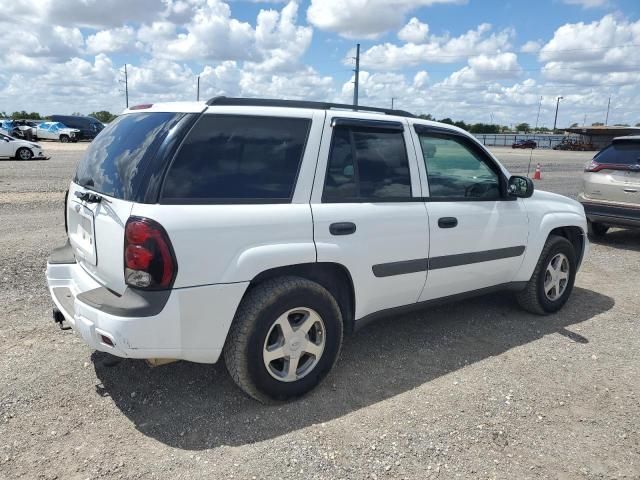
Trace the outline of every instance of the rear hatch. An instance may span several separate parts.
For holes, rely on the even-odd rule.
[[[614,140],[612,145],[599,152],[585,169],[584,182],[584,195],[591,199],[604,201],[640,204],[640,139],[627,139],[621,138]]]
[[[160,148],[170,132],[186,114],[172,112],[142,112],[123,114],[106,127],[91,144],[77,168],[75,177],[70,186],[66,208],[69,239],[78,263],[100,283],[114,292],[122,294],[125,289],[123,254],[124,248],[124,229],[134,204],[143,201],[149,184],[159,177],[155,168]]]

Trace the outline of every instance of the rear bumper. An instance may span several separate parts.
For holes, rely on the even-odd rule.
[[[640,227],[640,206],[627,206],[616,203],[611,203],[596,201],[587,198],[580,194],[577,199],[583,206],[588,220],[595,222],[613,226],[628,227]]]
[[[177,289],[161,292],[141,292],[130,288],[122,295],[117,295],[96,282],[74,259],[71,264],[67,248],[55,250],[47,266],[47,280],[52,299],[69,324],[91,348],[127,358],[172,358],[204,363],[215,363],[220,355],[232,320],[248,283],[221,284]]]

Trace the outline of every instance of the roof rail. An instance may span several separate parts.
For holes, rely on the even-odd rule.
[[[406,111],[374,107],[360,106],[353,106],[355,105],[312,101],[287,100],[255,98],[245,98],[218,96],[208,100],[206,104],[210,106],[216,105],[221,106],[253,106],[276,107],[303,108],[325,110],[336,109],[369,112],[373,112],[405,117],[416,117],[411,113]]]

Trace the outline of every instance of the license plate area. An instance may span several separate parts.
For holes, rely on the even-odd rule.
[[[70,202],[68,225],[70,242],[78,259],[92,265],[97,265],[97,260],[95,240],[94,212],[89,208],[77,202]]]

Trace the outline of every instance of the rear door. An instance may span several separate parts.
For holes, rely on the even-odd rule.
[[[594,157],[592,164],[588,166],[584,175],[584,196],[597,200],[639,204],[640,200],[640,141],[635,141],[617,141],[602,151]]]
[[[343,118],[339,112],[327,112],[312,196],[314,235],[318,262],[334,262],[347,267],[355,286],[356,319],[383,309],[415,303],[425,283],[428,246],[428,222],[426,209],[421,199],[421,190],[415,153],[405,122],[380,120],[380,116],[361,114],[362,118]]]
[[[430,229],[429,271],[425,288],[420,297],[420,301],[424,301],[485,288],[512,281],[522,262],[528,235],[528,219],[523,200],[503,195],[506,190],[506,176],[498,165],[484,149],[466,135],[445,129],[416,125],[414,129],[418,153],[425,165],[429,192],[425,197]]]

